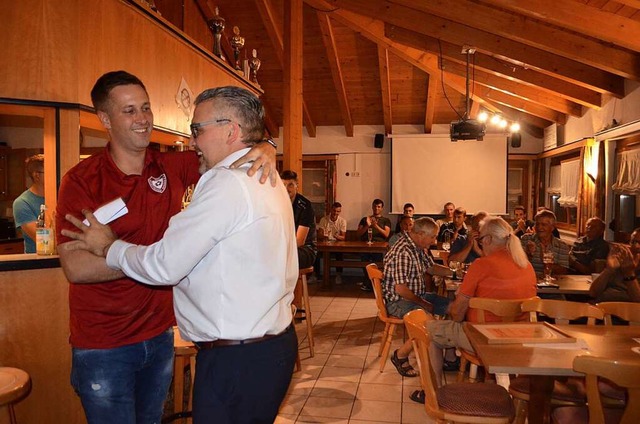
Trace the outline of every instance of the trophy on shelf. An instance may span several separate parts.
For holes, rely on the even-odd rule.
[[[249,65],[252,71],[252,75],[250,80],[257,85],[260,86],[257,80],[257,71],[259,70],[261,63],[260,59],[257,56],[257,50],[253,48],[252,53],[252,57],[250,61],[249,60]]]
[[[215,14],[212,18],[207,21],[207,25],[214,35],[214,40],[213,53],[217,56],[223,60],[225,60],[222,54],[221,45],[221,35],[225,27],[225,19],[219,16],[219,10],[216,6],[215,10]]]
[[[234,67],[236,71],[243,73],[241,68],[239,59],[240,55],[240,51],[244,46],[245,42],[245,38],[240,35],[240,31],[238,26],[234,26],[233,31],[234,35],[230,39],[230,43],[234,53]]]

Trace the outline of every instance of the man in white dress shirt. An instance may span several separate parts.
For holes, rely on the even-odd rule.
[[[117,239],[108,227],[98,223],[91,213],[85,211],[90,228],[71,216],[66,217],[84,233],[65,231],[65,235],[75,239],[73,248],[84,249],[106,258],[106,264],[143,283],[153,285],[174,285],[174,306],[181,335],[199,348],[194,390],[193,423],[273,423],[291,378],[297,351],[297,339],[292,327],[291,302],[298,273],[297,251],[291,203],[283,184],[272,187],[246,175],[246,169],[230,169],[229,165],[248,151],[249,147],[262,139],[264,110],[258,98],[247,90],[236,87],[223,87],[204,91],[198,96],[193,119],[191,143],[201,155],[201,176],[187,209],[172,218],[162,240],[150,246],[137,246]]]

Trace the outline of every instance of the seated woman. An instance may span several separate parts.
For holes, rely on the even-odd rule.
[[[640,227],[634,230],[630,237],[629,248],[625,246],[616,244],[612,244],[607,259],[607,264],[605,270],[591,283],[590,292],[591,297],[595,299],[595,303],[602,302],[618,301],[629,302],[640,302],[640,286],[638,282],[638,277],[640,274]]]
[[[529,262],[519,240],[508,223],[499,217],[488,217],[480,224],[480,234],[477,240],[483,250],[484,256],[474,261],[471,265],[449,310],[452,320],[428,321],[427,329],[431,337],[430,356],[434,370],[441,370],[443,365],[442,349],[461,348],[470,352],[474,351],[463,330],[462,321],[466,320],[472,322],[477,322],[476,310],[469,310],[469,300],[473,297],[500,299],[518,299],[536,296],[536,277],[532,266]],[[489,313],[485,313],[485,321],[497,321],[498,318]],[[442,379],[442,373],[438,372],[436,377],[440,386]],[[411,397],[415,400],[420,399],[420,394],[415,392]]]

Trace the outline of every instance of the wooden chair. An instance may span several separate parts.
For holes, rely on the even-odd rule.
[[[522,299],[495,299],[474,297],[469,300],[469,308],[477,310],[478,323],[485,323],[485,312],[489,312],[496,316],[500,317],[502,322],[513,322],[523,314],[521,307],[523,302],[532,299],[537,299],[537,297]],[[467,366],[470,362],[470,380],[474,381],[476,377],[477,367],[482,365],[481,360],[473,353],[460,349],[461,355],[460,367],[457,378],[458,383],[463,381]]]
[[[538,321],[538,313],[544,314],[558,324],[568,324],[570,320],[574,320],[587,317],[587,325],[595,325],[597,319],[604,319],[604,314],[602,310],[592,305],[586,303],[546,299],[534,299],[523,302],[522,311],[530,314],[530,319],[533,323]],[[555,381],[551,399],[552,406],[583,405],[586,401],[584,386],[579,379],[571,379],[566,382]],[[527,412],[529,397],[529,377],[519,377],[512,380],[510,386],[509,391],[515,400],[517,411],[515,423],[524,422]],[[613,404],[621,402],[617,399],[612,399]]]
[[[586,387],[588,403],[588,407],[566,407],[556,408],[553,413],[554,423],[607,423],[634,424],[640,422],[640,361],[626,361],[590,356],[577,356],[573,362],[573,370],[586,374]],[[627,400],[624,409],[611,409],[604,406],[598,381],[602,378],[608,380],[627,390]]]
[[[195,365],[197,350],[193,343],[185,340],[181,338],[178,328],[174,326],[174,378],[173,382],[174,414],[169,417],[170,422],[182,418],[185,423],[187,417],[191,416],[193,400],[193,390],[195,378],[196,365]],[[190,384],[187,408],[184,407],[184,397],[185,371],[187,368],[190,373]]]
[[[301,361],[299,351],[299,349],[296,354],[295,371],[296,372],[301,370]],[[296,305],[292,303],[291,305],[292,317],[292,324],[295,325],[295,317],[297,310],[297,309]]]
[[[21,369],[10,367],[0,367],[0,407],[7,407],[10,424],[18,424],[13,405],[26,396],[27,396],[31,388],[31,380],[29,374]]]
[[[605,325],[613,325],[612,320],[612,316],[615,316],[629,322],[630,325],[640,325],[640,304],[633,302],[602,302],[595,305],[604,312],[604,321]]]
[[[507,391],[499,385],[487,383],[480,383],[458,382],[438,387],[436,383],[435,372],[431,365],[429,354],[430,337],[426,329],[425,324],[434,318],[422,309],[412,311],[405,315],[404,322],[414,347],[419,367],[421,384],[425,394],[425,409],[427,414],[438,421],[472,423],[510,423],[514,414],[513,404]]]
[[[396,326],[403,324],[403,320],[397,317],[389,316],[387,312],[382,291],[382,283],[383,275],[375,263],[373,263],[366,266],[366,270],[369,278],[372,284],[378,312],[377,317],[386,325],[382,337],[380,347],[378,352],[378,356],[383,358],[380,362],[380,372],[383,372],[386,364]]]
[[[294,302],[299,302],[301,305],[296,305],[298,314],[296,318],[301,319],[306,321],[307,331],[307,335],[310,351],[310,356],[314,358],[314,347],[313,326],[311,308],[309,298],[309,294],[307,280],[307,275],[311,274],[314,270],[313,267],[299,269],[299,276],[296,285]],[[300,292],[300,296],[296,295]]]
[[[594,325],[597,319],[603,320],[604,316],[603,311],[595,306],[587,303],[566,301],[562,300],[540,299],[533,299],[523,303],[522,308],[522,312],[529,312],[531,322],[537,322],[538,318],[537,314],[540,313],[552,318],[556,324],[569,324],[569,321],[582,318],[587,318],[587,325]]]

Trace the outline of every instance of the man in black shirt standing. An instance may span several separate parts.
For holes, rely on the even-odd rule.
[[[315,261],[317,252],[316,247],[316,228],[315,217],[311,202],[298,192],[298,184],[297,173],[290,170],[282,171],[281,178],[286,188],[292,203],[296,233],[296,240],[297,242],[299,269],[312,267]]]

